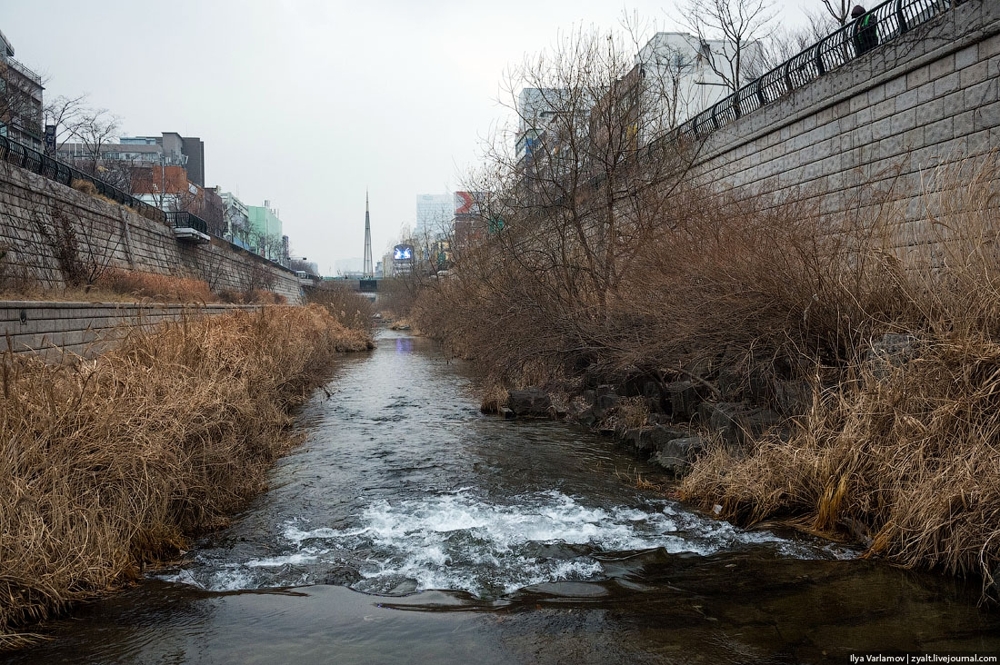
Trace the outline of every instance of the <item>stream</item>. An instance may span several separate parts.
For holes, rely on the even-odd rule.
[[[1000,611],[978,607],[980,585],[860,559],[853,549],[787,531],[739,528],[686,508],[638,479],[666,482],[655,469],[618,450],[612,440],[560,422],[508,421],[479,414],[474,375],[460,362],[448,360],[427,340],[385,330],[374,353],[344,357],[326,389],[317,392],[296,417],[304,440],[273,472],[271,487],[226,529],[201,540],[178,565],[156,571],[135,588],[75,610],[70,617],[48,624],[54,639],[28,651],[0,657],[2,663],[634,663],[853,663],[870,656],[946,654],[1000,654]]]

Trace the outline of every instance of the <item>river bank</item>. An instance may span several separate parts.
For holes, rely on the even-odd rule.
[[[116,348],[93,360],[57,365],[7,353],[2,360],[3,399],[0,403],[0,455],[6,461],[0,474],[0,520],[4,534],[0,550],[0,648],[19,647],[38,638],[29,627],[64,610],[73,603],[107,594],[139,578],[146,566],[178,556],[193,535],[228,524],[228,517],[264,488],[269,467],[294,442],[287,428],[290,411],[325,380],[339,352],[371,349],[369,332],[342,326],[324,306],[303,307],[274,307],[181,321],[151,333],[131,333]]]
[[[518,409],[507,399],[534,388],[550,395],[552,412],[619,435],[642,455],[656,455],[681,476],[680,496],[720,517],[745,526],[779,518],[809,531],[856,542],[867,554],[905,566],[976,578],[994,596],[993,577],[1000,564],[1000,385],[1000,274],[994,248],[1000,229],[995,212],[996,186],[989,162],[963,165],[963,178],[939,172],[936,191],[925,194],[924,240],[900,255],[896,212],[887,207],[871,215],[842,215],[818,227],[808,203],[732,200],[707,189],[676,189],[665,201],[654,197],[635,213],[648,224],[616,219],[629,243],[567,233],[557,214],[575,213],[586,227],[582,211],[534,209],[520,226],[514,223],[465,252],[446,279],[430,281],[413,304],[413,323],[457,355],[474,360],[491,382],[482,395],[486,410]]]

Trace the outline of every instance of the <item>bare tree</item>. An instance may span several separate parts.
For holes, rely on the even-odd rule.
[[[822,0],[824,6],[832,18],[841,26],[846,25],[850,17],[850,13],[852,4],[849,0]]]
[[[119,135],[120,125],[120,118],[105,109],[85,108],[80,111],[71,135],[82,143],[85,153],[85,157],[90,166],[92,174],[98,175],[103,167],[103,148]]]
[[[793,28],[786,28],[776,27],[769,39],[763,42],[763,55],[762,64],[765,71],[774,68],[815,44],[836,30],[838,26],[834,20],[825,14],[806,12],[807,25]]]
[[[735,92],[741,86],[762,73],[762,44],[771,37],[773,30],[771,23],[773,16],[769,0],[688,0],[681,8],[681,18],[704,45],[711,68],[724,82],[730,91]],[[718,43],[718,48],[711,48],[710,42]]]
[[[462,288],[464,298],[497,301],[497,315],[512,325],[539,326],[561,337],[560,348],[589,349],[613,317],[614,306],[632,271],[638,248],[668,225],[667,195],[681,178],[690,161],[677,142],[658,141],[642,146],[639,137],[655,133],[662,119],[658,111],[651,112],[641,69],[622,34],[577,31],[564,37],[555,48],[509,72],[507,86],[517,125],[499,133],[487,147],[485,165],[468,179],[467,189],[478,194],[481,240],[455,244],[455,279],[442,280],[440,288]]]
[[[46,125],[55,126],[55,150],[58,151],[74,134],[81,115],[86,107],[87,94],[74,97],[59,96],[47,103],[44,108],[44,121]]]

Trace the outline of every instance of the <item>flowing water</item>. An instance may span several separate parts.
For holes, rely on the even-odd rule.
[[[852,657],[897,654],[995,654],[1000,652],[1000,615],[977,608],[979,586],[857,559],[850,549],[788,533],[741,529],[692,511],[635,482],[655,471],[618,452],[610,440],[556,422],[505,422],[479,414],[471,377],[423,340],[387,331],[372,354],[345,358],[332,382],[304,408],[298,419],[305,443],[277,466],[271,487],[230,528],[199,543],[179,566],[155,573],[137,588],[82,609],[52,626],[53,642],[8,658],[9,662],[151,663],[852,663]]]

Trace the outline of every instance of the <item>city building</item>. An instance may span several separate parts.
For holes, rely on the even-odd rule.
[[[418,238],[426,237],[435,238],[443,234],[447,234],[453,220],[454,204],[453,196],[449,194],[436,195],[432,194],[424,194],[416,196],[416,221],[414,232]]]
[[[283,224],[276,209],[272,208],[269,201],[265,200],[263,206],[247,206],[247,212],[250,231],[250,249],[263,257],[276,262],[284,264],[288,262],[287,252],[287,236],[283,236]]]
[[[222,200],[224,211],[225,227],[224,238],[244,249],[250,249],[250,233],[249,210],[247,205],[231,192],[224,192],[219,195]]]
[[[0,134],[37,150],[43,150],[43,87],[41,77],[21,63],[14,59],[14,48],[4,34],[0,31]]]
[[[90,164],[110,168],[109,162],[127,165],[131,168],[148,169],[155,167],[180,167],[184,172],[187,181],[201,188],[205,186],[204,144],[199,138],[182,136],[175,132],[165,132],[160,136],[121,137],[117,143],[90,144],[79,142],[68,142],[59,147],[57,155],[62,160],[83,166]]]
[[[724,40],[701,40],[692,34],[671,32],[658,32],[639,51],[635,60],[642,82],[644,100],[642,117],[638,123],[638,145],[645,145],[731,94],[734,75],[730,61],[734,55],[732,43]],[[743,85],[762,73],[764,58],[763,46],[759,41],[742,45],[740,74],[736,86]]]

